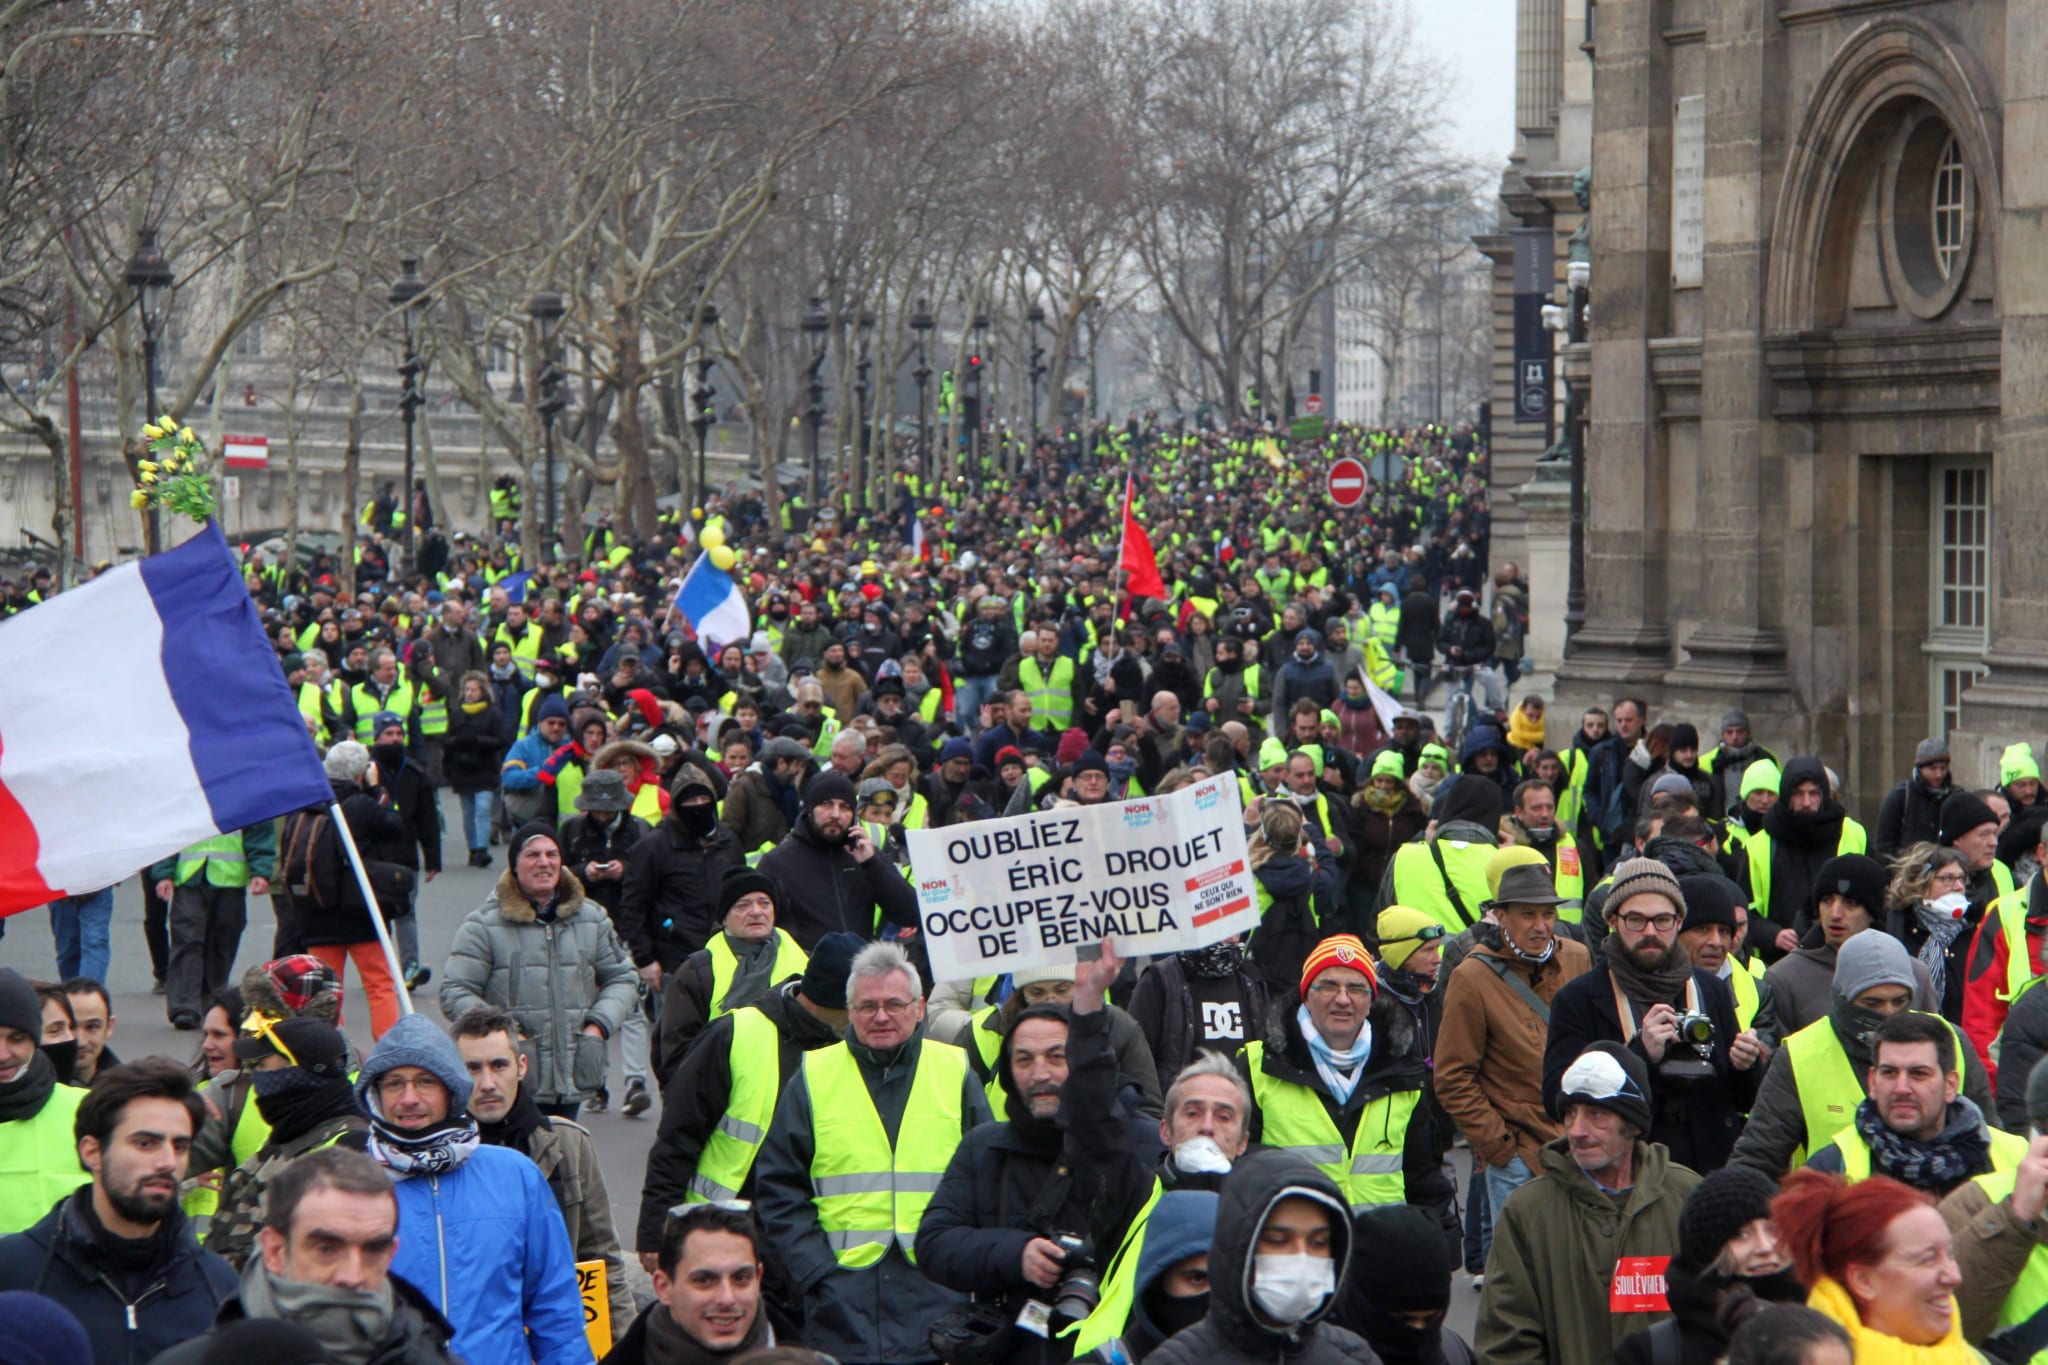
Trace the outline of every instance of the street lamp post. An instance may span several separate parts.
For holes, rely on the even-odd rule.
[[[707,467],[708,433],[715,420],[714,403],[717,391],[710,382],[714,360],[708,343],[704,338],[705,330],[717,326],[719,313],[714,303],[707,300],[701,304],[699,319],[699,343],[696,386],[691,396],[696,409],[692,422],[697,440],[697,464],[696,497],[699,507],[707,501],[708,478]]]
[[[1045,351],[1041,341],[1041,330],[1045,320],[1045,312],[1039,304],[1033,303],[1027,311],[1027,320],[1031,329],[1031,339],[1029,376],[1031,453],[1034,458],[1039,444],[1040,419],[1039,404],[1040,383],[1048,371],[1044,363]]]
[[[801,331],[811,339],[813,349],[807,369],[809,403],[805,414],[808,427],[808,479],[814,517],[823,502],[820,481],[820,432],[824,415],[824,388],[821,373],[826,354],[827,334],[832,323],[821,296],[812,296],[800,322]]]
[[[876,324],[875,313],[862,309],[857,318],[858,344],[855,387],[859,433],[857,444],[863,480],[868,477],[867,463],[871,450],[869,403],[872,362],[870,350],[871,337]]]
[[[932,373],[928,363],[927,339],[935,323],[926,299],[920,298],[908,324],[917,336],[918,362],[913,374],[918,393],[918,469],[920,484],[920,497],[932,472],[929,457],[929,414],[927,402],[927,385]]]
[[[973,351],[978,363],[970,368],[972,418],[969,428],[969,453],[970,484],[980,489],[983,475],[984,425],[986,419],[985,395],[983,387],[988,362],[986,335],[991,319],[986,311],[978,311],[972,316],[971,324],[974,335]]]
[[[566,311],[563,295],[553,291],[539,291],[529,297],[525,309],[536,331],[538,365],[533,388],[537,412],[544,424],[545,492],[543,514],[549,536],[557,538],[556,494],[557,490],[555,450],[553,429],[556,418],[569,402],[564,389],[565,376],[556,361],[555,345],[560,323]]]
[[[418,257],[407,255],[401,257],[401,273],[388,289],[387,302],[399,310],[403,332],[403,350],[398,372],[403,388],[400,403],[405,438],[402,502],[404,518],[402,543],[406,576],[410,574],[416,561],[416,520],[414,501],[415,456],[415,428],[418,409],[423,405],[422,382],[425,367],[416,350],[416,322],[426,306],[426,285],[417,272]]]
[[[156,388],[158,364],[157,345],[174,277],[166,256],[158,245],[155,228],[144,228],[139,232],[137,248],[126,269],[125,281],[137,297],[144,340],[146,422],[155,422],[160,415]],[[152,506],[144,523],[146,548],[151,554],[160,549],[160,521],[158,511]]]
[[[1566,416],[1570,468],[1568,576],[1565,623],[1568,648],[1586,615],[1584,576],[1585,514],[1585,418],[1586,384],[1568,384]],[[1590,284],[1590,262],[1574,258],[1567,265],[1568,305],[1567,339],[1576,345],[1587,341],[1587,318]]]

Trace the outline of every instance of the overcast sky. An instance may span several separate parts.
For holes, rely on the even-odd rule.
[[[1409,0],[1417,46],[1437,59],[1456,87],[1447,105],[1451,146],[1498,172],[1513,147],[1514,88],[1515,0]]]

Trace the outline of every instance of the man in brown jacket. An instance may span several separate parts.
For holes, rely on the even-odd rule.
[[[1539,1151],[1563,1131],[1542,1102],[1543,1060],[1551,1001],[1563,985],[1590,968],[1589,952],[1582,944],[1556,934],[1559,897],[1547,866],[1532,861],[1505,869],[1487,920],[1474,927],[1474,949],[1458,965],[1447,982],[1435,1056],[1437,1098],[1465,1135],[1477,1161],[1485,1163],[1488,1204],[1497,1213],[1508,1197],[1539,1170]]]
[[[1968,1180],[1943,1198],[1939,1209],[1954,1239],[1954,1255],[1963,1279],[1955,1294],[1966,1340],[1976,1345],[2004,1325],[2025,1324],[2019,1331],[2031,1334],[2033,1350],[2042,1349],[2041,1327],[2030,1321],[2048,1305],[2048,1295],[2042,1294],[2043,1272],[2048,1270],[2048,1223],[2041,1217],[2048,1202],[2048,1103],[2048,1066],[2037,1065],[2029,1077],[2025,1095],[2029,1124],[2034,1134],[2029,1152],[2014,1169],[1997,1171]]]

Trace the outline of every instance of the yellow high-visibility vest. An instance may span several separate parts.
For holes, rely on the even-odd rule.
[[[892,1243],[914,1264],[917,1227],[962,1136],[963,1094],[969,1065],[962,1049],[926,1038],[920,1042],[915,1074],[893,1148],[854,1057],[844,1041],[805,1055],[801,1072],[811,1107],[814,1149],[810,1169],[814,1203],[829,1245],[839,1265],[854,1270],[879,1263]]]

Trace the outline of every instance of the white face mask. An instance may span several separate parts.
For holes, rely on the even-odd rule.
[[[1193,1175],[1228,1174],[1233,1164],[1213,1139],[1205,1136],[1197,1136],[1178,1144],[1173,1151],[1174,1164],[1181,1173]]]
[[[1290,1326],[1301,1322],[1320,1307],[1335,1290],[1335,1261],[1331,1258],[1299,1254],[1255,1256],[1252,1296],[1258,1308],[1274,1321]]]
[[[1950,892],[1928,903],[1930,908],[1944,913],[1951,918],[1961,918],[1966,913],[1970,899],[1962,892]]]

